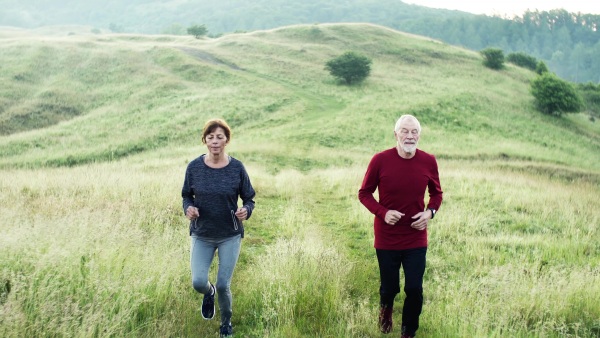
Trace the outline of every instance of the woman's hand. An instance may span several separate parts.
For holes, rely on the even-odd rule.
[[[248,212],[246,208],[244,207],[239,207],[235,213],[235,216],[241,221],[246,220],[248,215]]]
[[[199,217],[199,209],[193,206],[189,206],[186,210],[186,216],[189,220],[193,220]]]

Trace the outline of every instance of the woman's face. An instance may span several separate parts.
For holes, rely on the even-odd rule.
[[[210,133],[205,136],[205,142],[208,150],[210,154],[215,155],[220,155],[224,153],[225,147],[228,142],[228,140],[223,129],[218,126],[214,131]]]

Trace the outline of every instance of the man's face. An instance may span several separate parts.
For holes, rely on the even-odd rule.
[[[415,152],[417,148],[419,137],[419,133],[417,125],[415,121],[411,119],[407,119],[402,122],[399,130],[395,134],[399,147],[405,152],[411,154]]]

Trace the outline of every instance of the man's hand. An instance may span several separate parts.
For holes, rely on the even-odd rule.
[[[399,211],[394,210],[390,210],[386,213],[384,221],[388,224],[390,225],[394,225],[399,221],[401,217],[405,215],[405,214],[399,212]]]
[[[427,228],[428,222],[431,219],[432,215],[430,210],[426,210],[423,212],[418,213],[411,218],[415,221],[410,225],[415,229],[420,230],[424,230]]]

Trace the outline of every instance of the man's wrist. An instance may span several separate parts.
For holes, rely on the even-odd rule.
[[[431,213],[431,218],[432,220],[435,216],[436,210],[432,208],[428,208],[427,211],[428,209]]]

